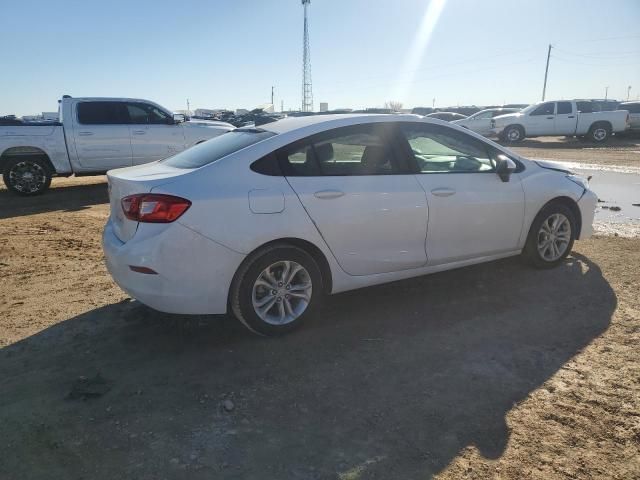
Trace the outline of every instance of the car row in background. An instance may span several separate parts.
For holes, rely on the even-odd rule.
[[[491,108],[489,109],[482,110],[468,117],[454,120],[453,123],[473,131],[482,135],[488,136],[491,132],[491,120],[498,116],[521,111],[517,108]]]
[[[21,122],[14,118],[5,121],[11,125],[0,126],[0,172],[7,187],[16,194],[33,195],[41,193],[49,187],[52,176],[89,175],[104,174],[107,170],[141,164],[163,159],[188,148],[234,129],[233,125],[224,122],[186,121],[183,115],[173,113],[158,104],[147,100],[119,98],[73,98],[65,95],[60,102],[58,122],[39,123]]]
[[[612,134],[625,132],[629,128],[630,116],[628,110],[599,110],[597,103],[590,100],[560,100],[540,102],[536,103],[515,113],[497,116],[491,119],[491,133],[503,141],[514,143],[521,141],[528,137],[551,136],[574,136],[598,143],[606,142]]]

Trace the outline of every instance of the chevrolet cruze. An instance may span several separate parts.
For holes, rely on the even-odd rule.
[[[549,164],[528,160],[467,130],[440,121],[408,115],[328,115],[285,119],[256,128],[240,128],[155,163],[108,172],[111,214],[102,236],[107,266],[116,283],[138,301],[160,311],[183,314],[233,314],[251,330],[266,336],[286,332],[303,322],[325,295],[521,254],[535,267],[556,267],[570,253],[574,240],[590,236],[597,197],[582,178]]]

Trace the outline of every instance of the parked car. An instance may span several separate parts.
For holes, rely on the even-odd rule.
[[[325,295],[521,254],[537,267],[557,267],[571,250],[574,240],[590,237],[597,198],[583,179],[547,163],[530,161],[466,129],[426,118],[404,115],[329,115],[289,118],[250,129],[238,129],[159,162],[108,172],[111,212],[102,237],[107,267],[117,284],[139,301],[162,312],[186,314],[233,314],[251,330],[266,335],[283,333],[300,324]]]
[[[453,123],[473,131],[482,135],[489,135],[491,132],[491,119],[497,116],[505,114],[518,112],[521,109],[513,108],[490,108],[492,109],[481,110],[481,111],[470,116],[459,120],[454,120]]]
[[[464,115],[452,112],[434,112],[425,116],[431,118],[435,118],[446,121],[450,122],[455,120],[459,120],[468,118]]]
[[[618,105],[618,110],[626,110],[629,114],[629,124],[630,130],[635,131],[640,131],[640,101],[635,101],[633,102],[624,102]]]
[[[492,119],[491,124],[491,133],[497,135],[501,140],[513,143],[518,142],[527,137],[546,136],[574,136],[585,137],[592,141],[600,143],[607,141],[613,133],[624,132],[628,126],[628,114],[620,111],[595,111],[592,101],[551,101],[536,103],[516,113],[499,116]]]
[[[17,125],[0,126],[0,171],[9,190],[22,195],[33,195],[41,193],[49,187],[52,176],[88,175],[103,174],[110,169],[147,163],[165,158],[189,147],[232,130],[233,125],[221,123],[211,124],[185,122],[183,115],[175,114],[157,104],[147,100],[118,98],[73,98],[65,95],[60,102],[60,122],[36,123],[23,122]]]

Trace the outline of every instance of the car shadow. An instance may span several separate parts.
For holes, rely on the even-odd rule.
[[[564,364],[607,329],[616,306],[616,296],[596,264],[577,254],[556,270],[531,270],[515,258],[331,296],[306,325],[288,336],[270,339],[253,337],[231,318],[186,317],[156,313],[132,300],[99,308],[65,321],[0,350],[0,459],[0,477],[7,478],[212,478],[403,478],[428,478],[445,468],[464,447],[475,446],[486,458],[500,458],[511,435],[505,419],[510,410],[562,368]],[[98,373],[109,383],[108,392],[84,401],[66,399],[78,376],[91,378]]]
[[[10,192],[5,188],[0,189],[0,219],[16,217],[56,211],[78,211],[98,204],[109,203],[108,194],[106,182],[91,184],[54,186],[40,195],[29,197],[19,196]]]

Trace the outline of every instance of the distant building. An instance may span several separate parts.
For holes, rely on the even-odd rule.
[[[320,112],[326,112],[329,110],[328,106],[328,102],[320,102],[319,106]]]
[[[58,121],[59,117],[59,115],[57,111],[55,112],[42,112],[42,116],[43,120],[45,120]]]

